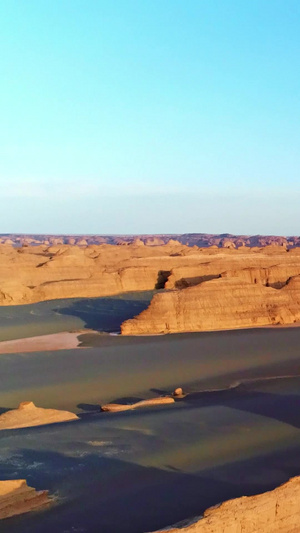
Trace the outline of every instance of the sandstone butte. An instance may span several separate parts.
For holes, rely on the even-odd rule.
[[[73,413],[59,410],[39,408],[35,406],[33,402],[22,402],[17,409],[8,411],[0,415],[0,430],[15,429],[27,427],[37,426],[61,422],[77,420],[79,418]]]
[[[37,491],[33,488],[28,486],[25,480],[20,479],[18,480],[10,480],[0,481],[0,519],[4,519],[13,516],[29,512],[37,509],[43,506],[48,505],[51,501],[48,496],[48,491]]]
[[[135,318],[125,321],[121,326],[121,334],[154,334],[196,331],[204,331],[251,327],[279,324],[289,324],[300,321],[300,276],[295,276],[282,288],[278,289],[248,282],[241,282],[237,279],[223,278],[202,283],[193,287],[156,294],[153,298],[148,308]]]
[[[212,507],[205,511],[203,517],[186,523],[181,527],[172,527],[166,528],[157,533],[162,533],[162,531],[172,533],[295,533],[299,533],[300,529],[300,476],[291,479],[286,483],[269,492],[254,496],[239,498],[227,501],[218,506]]]

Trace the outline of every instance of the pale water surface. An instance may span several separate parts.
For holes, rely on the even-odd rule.
[[[83,342],[95,346],[74,350],[28,354],[0,355],[0,395],[2,408],[13,408],[22,400],[32,400],[39,406],[62,408],[81,413],[80,421],[36,428],[0,432],[0,479],[26,478],[29,484],[40,489],[47,488],[56,498],[56,503],[45,511],[7,520],[1,524],[3,533],[66,533],[70,532],[115,533],[144,533],[201,513],[207,507],[232,497],[263,492],[300,473],[300,376],[300,328],[267,329],[146,337],[114,337],[102,335],[83,336]],[[151,397],[172,391],[176,386],[183,386],[191,395],[171,405],[118,414],[99,413],[99,403],[123,399]]]

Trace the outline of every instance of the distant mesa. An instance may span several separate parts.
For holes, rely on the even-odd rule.
[[[132,243],[136,240],[140,240],[148,246],[156,246],[165,244],[172,240],[191,247],[195,245],[202,248],[211,246],[226,247],[230,246],[239,247],[243,246],[256,247],[262,247],[270,245],[293,247],[300,246],[300,236],[250,235],[234,235],[226,233],[222,234],[192,233],[185,234],[133,235],[70,235],[14,234],[0,234],[0,243],[4,243],[16,246],[22,246],[23,244],[36,246],[45,244],[56,245],[62,245],[66,244],[83,246],[90,245],[108,244],[112,245],[128,244]]]
[[[36,510],[50,504],[52,500],[48,496],[48,490],[37,491],[33,488],[28,486],[25,479],[19,479],[17,480],[8,480],[0,481],[0,519],[4,519],[32,511]]]
[[[145,244],[143,240],[139,238],[138,238],[134,239],[134,240],[132,244],[135,246],[144,246],[144,244]]]
[[[54,423],[78,420],[78,416],[73,413],[65,411],[51,409],[37,408],[32,401],[26,401],[21,403],[17,409],[10,410],[0,415],[0,430],[16,429],[20,428],[37,426]]]
[[[157,237],[150,237],[145,239],[145,244],[148,246],[160,246],[165,244],[165,242],[163,238]]]

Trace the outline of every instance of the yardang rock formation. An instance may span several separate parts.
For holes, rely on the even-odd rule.
[[[48,496],[48,491],[37,491],[33,488],[28,486],[25,480],[20,479],[18,480],[10,480],[0,481],[0,519],[3,519],[35,510],[50,503],[51,501]]]
[[[21,403],[17,409],[11,410],[4,413],[0,416],[0,430],[13,429],[36,426],[54,423],[76,420],[78,419],[77,415],[71,412],[52,409],[37,408],[33,402],[26,402]]]
[[[123,246],[106,244],[98,245],[48,245],[14,248],[9,245],[0,245],[0,305],[16,305],[60,298],[99,297],[134,291],[161,289],[165,291],[155,295],[148,309],[135,318],[122,324],[122,334],[163,333],[249,327],[276,324],[290,324],[300,319],[300,248],[288,249],[284,246],[267,246],[263,248],[207,248],[189,247],[171,239],[167,245],[149,245],[145,244],[134,243]]]

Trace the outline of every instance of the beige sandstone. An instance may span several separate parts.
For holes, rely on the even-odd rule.
[[[111,412],[117,412],[131,410],[145,407],[149,407],[158,405],[162,405],[174,403],[174,398],[170,397],[160,397],[146,400],[142,400],[132,404],[115,404],[113,403],[100,406],[102,411]]]
[[[29,401],[30,402],[22,402],[17,409],[11,410],[0,415],[0,430],[15,429],[27,427],[37,426],[61,422],[77,420],[79,418],[73,413],[59,410],[39,408],[34,405],[34,403]]]
[[[148,308],[135,318],[125,321],[121,327],[122,334],[150,334],[229,329],[279,324],[290,324],[300,320],[300,276],[295,276],[283,288],[277,289],[257,284],[242,282],[235,278],[223,278],[211,280],[189,288],[164,292],[155,295]]]
[[[186,524],[181,527],[170,527],[155,533],[160,533],[165,530],[171,533],[299,533],[300,529],[300,476],[291,479],[286,483],[271,491],[254,496],[239,498],[227,501],[218,506],[212,507],[205,511],[203,517],[194,521],[190,521],[190,525]]]
[[[28,486],[25,480],[20,479],[18,480],[8,480],[0,481],[0,519],[9,518],[9,517],[25,513],[35,510],[51,503],[51,501],[48,496],[48,491],[37,491],[33,488]]]
[[[126,334],[181,332],[256,326],[278,323],[288,324],[299,320],[299,287],[300,265],[298,248],[287,251],[284,246],[272,245],[261,248],[248,248],[244,245],[241,249],[188,247],[172,239],[166,245],[162,245],[154,239],[149,246],[135,242],[122,246],[105,244],[95,245],[75,245],[61,244],[60,238],[51,240],[51,245],[27,246],[17,249],[5,244],[0,246],[0,305],[14,305],[63,298],[107,296],[132,291],[141,291],[165,288],[170,291],[155,296],[148,309],[135,319],[123,323],[122,332]]]
[[[59,298],[106,296],[129,291],[150,290],[165,287],[169,289],[189,287],[222,276],[238,277],[241,281],[256,278],[263,283],[285,283],[287,279],[300,273],[299,268],[299,248],[287,252],[280,246],[252,249],[245,247],[241,250],[221,248],[205,248],[189,247],[171,239],[167,245],[159,245],[160,239],[153,240],[149,246],[130,244],[123,246],[104,244],[84,246],[61,244],[62,239],[52,239],[51,247],[46,244],[14,248],[8,245],[0,245],[0,305],[10,305],[23,304]]]

